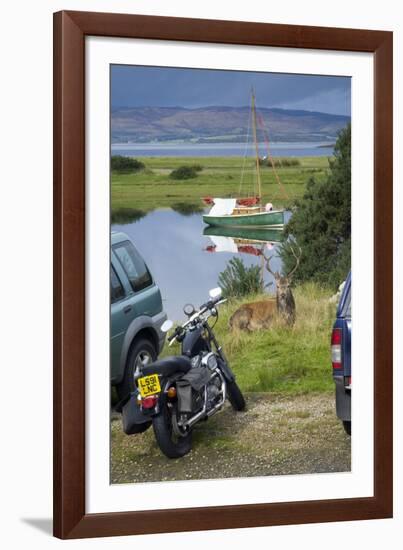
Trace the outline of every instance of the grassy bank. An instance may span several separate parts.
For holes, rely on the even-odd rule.
[[[330,335],[335,313],[335,305],[328,302],[332,292],[311,283],[298,286],[293,291],[296,303],[296,323],[291,329],[279,321],[275,322],[272,328],[251,333],[241,332],[229,332],[228,321],[233,312],[243,303],[268,297],[266,296],[251,296],[242,300],[234,300],[220,307],[220,316],[215,329],[219,341],[222,345],[242,390],[248,392],[279,392],[290,394],[331,391],[334,387],[331,373],[330,350]],[[179,352],[178,348],[165,346],[163,356]]]
[[[244,159],[240,157],[162,157],[154,158],[140,156],[138,160],[145,164],[145,169],[135,173],[120,173],[113,171],[111,177],[112,210],[131,208],[147,212],[156,208],[167,207],[179,202],[201,205],[201,197],[208,195],[227,197],[237,195],[239,191],[241,175]],[[282,197],[272,169],[268,167],[261,167],[263,201],[271,201],[277,206],[285,206],[294,199],[302,196],[308,178],[314,174],[318,180],[326,175],[329,166],[327,157],[299,157],[300,166],[280,167],[276,169],[289,197],[289,201]],[[195,178],[180,181],[170,178],[171,172],[181,166],[191,166],[200,165],[202,169]],[[244,176],[243,193],[251,192],[254,170],[254,163],[252,159],[247,159]]]

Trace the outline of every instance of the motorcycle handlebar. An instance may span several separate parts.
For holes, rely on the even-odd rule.
[[[194,313],[189,318],[183,325],[176,327],[175,331],[173,335],[167,339],[170,346],[171,346],[178,336],[182,333],[183,329],[187,327],[190,324],[196,319],[207,311],[213,309],[215,305],[226,302],[226,299],[222,299],[221,297],[219,297],[210,300],[201,306],[199,310]]]
[[[167,338],[168,342],[170,342],[174,340],[181,333],[182,329],[182,327],[177,327],[175,330],[173,335]]]
[[[221,296],[218,296],[218,297],[210,299],[210,300],[201,306],[201,308],[211,309],[217,304],[221,301]]]

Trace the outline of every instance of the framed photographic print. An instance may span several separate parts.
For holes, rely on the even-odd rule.
[[[59,12],[54,15],[54,272],[55,293],[54,360],[54,536],[70,538],[244,527],[391,517],[392,504],[392,34],[388,32],[79,12]]]

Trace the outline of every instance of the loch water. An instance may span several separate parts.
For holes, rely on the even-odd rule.
[[[185,215],[168,208],[151,211],[141,218],[126,224],[112,224],[112,231],[121,231],[127,234],[143,257],[161,291],[165,311],[172,320],[179,321],[184,319],[183,306],[186,302],[198,306],[206,301],[209,289],[218,286],[218,276],[226,267],[232,257],[240,257],[246,266],[259,265],[262,272],[266,292],[274,292],[273,277],[265,268],[265,262],[259,251],[274,257],[270,263],[273,270],[281,270],[281,260],[277,256],[281,231],[275,230],[267,230],[256,234],[256,230],[246,234],[244,229],[240,238],[236,235],[223,235],[219,228],[210,228],[203,223],[201,213]]]

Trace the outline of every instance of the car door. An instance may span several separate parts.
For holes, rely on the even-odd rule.
[[[148,267],[139,253],[131,242],[127,240],[113,245],[113,251],[118,261],[126,276],[130,286],[128,290],[129,296],[127,303],[132,308],[127,317],[133,319],[141,315],[152,317],[162,310],[162,304],[160,294],[154,282]]]

